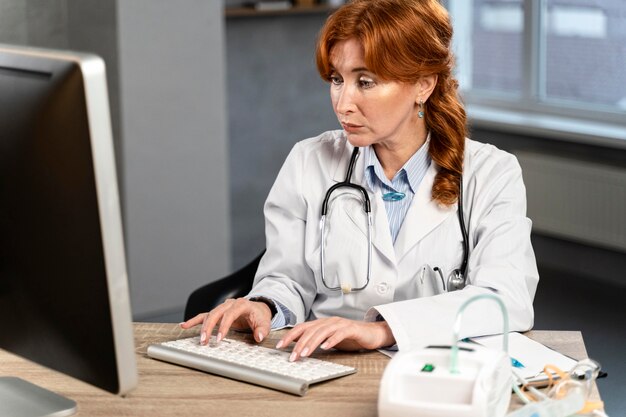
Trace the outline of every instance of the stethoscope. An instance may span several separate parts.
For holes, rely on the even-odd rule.
[[[332,186],[327,191],[322,206],[320,223],[321,235],[320,251],[321,271],[321,279],[324,286],[331,291],[341,291],[345,294],[364,290],[369,284],[371,276],[372,246],[372,233],[373,223],[371,211],[371,205],[368,193],[365,188],[357,184],[352,183],[351,179],[359,152],[359,148],[355,147],[352,153],[349,165],[346,174],[345,180]],[[367,219],[368,256],[366,281],[361,287],[353,288],[348,284],[341,284],[335,287],[329,286],[325,278],[325,226],[330,198],[333,192],[338,189],[343,187],[355,189],[363,195],[363,204]],[[433,268],[439,275],[444,291],[453,291],[461,289],[465,287],[467,282],[466,276],[469,252],[469,245],[468,232],[465,226],[463,211],[463,185],[461,176],[457,212],[463,240],[463,259],[460,268],[454,269],[449,275],[447,280],[444,278],[442,270],[438,267]]]

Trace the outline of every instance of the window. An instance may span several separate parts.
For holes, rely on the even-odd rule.
[[[626,0],[580,1],[547,0],[548,12],[546,42],[546,98],[583,101],[592,104],[596,103],[619,108],[626,111]]]
[[[476,0],[473,5],[472,39],[473,43],[472,54],[472,88],[495,91],[520,93],[522,89],[523,29],[524,21],[522,0],[497,2],[486,0]]]
[[[457,57],[457,75],[468,104],[488,105],[500,108],[565,116],[583,116],[592,120],[626,125],[626,0],[448,0],[447,4],[455,27],[455,49]]]

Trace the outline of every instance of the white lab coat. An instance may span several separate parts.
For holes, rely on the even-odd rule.
[[[343,131],[332,131],[296,144],[286,160],[268,196],[264,210],[266,222],[266,252],[260,263],[250,296],[264,296],[278,301],[295,313],[298,322],[332,316],[371,321],[380,314],[388,323],[401,350],[451,342],[455,316],[461,304],[474,295],[494,292],[500,295],[508,310],[511,330],[523,331],[531,328],[533,323],[533,300],[538,280],[536,263],[530,240],[531,222],[526,216],[526,199],[521,170],[515,157],[490,145],[467,139],[464,164],[464,214],[469,233],[470,256],[467,272],[469,285],[461,291],[443,293],[439,276],[433,271],[434,267],[442,268],[445,277],[462,263],[462,237],[457,216],[457,206],[442,207],[431,199],[431,189],[438,167],[432,163],[417,190],[394,245],[392,241],[381,193],[369,190],[364,179],[364,157],[357,160],[352,181],[368,189],[374,220],[371,281],[364,291],[348,294],[328,290],[322,283],[320,275],[320,233],[319,224],[322,202],[327,189],[344,178],[353,148],[347,141]],[[333,199],[326,252],[326,282],[332,286],[347,282],[355,288],[365,283],[367,259],[366,221],[361,200],[345,195],[351,191],[337,191],[342,197]],[[486,300],[470,306],[463,317],[461,337],[501,333],[502,323],[499,307],[492,301]]]

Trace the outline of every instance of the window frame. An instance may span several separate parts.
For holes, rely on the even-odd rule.
[[[551,137],[618,147],[626,149],[626,111],[614,106],[548,98],[546,92],[546,24],[548,7],[546,0],[522,0],[524,23],[522,37],[522,84],[520,93],[508,93],[472,88],[472,80],[473,12],[474,0],[447,0],[445,4],[449,10],[454,27],[453,47],[458,60],[461,64],[457,66],[455,74],[461,85],[461,94],[465,102],[472,124],[477,127],[501,127],[511,130],[515,128],[521,132],[543,133]]]

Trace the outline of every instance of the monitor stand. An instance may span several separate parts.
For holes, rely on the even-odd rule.
[[[0,377],[0,416],[5,417],[45,417],[52,416],[56,417],[69,416],[76,412],[76,403],[69,399],[19,378],[15,377]]]

